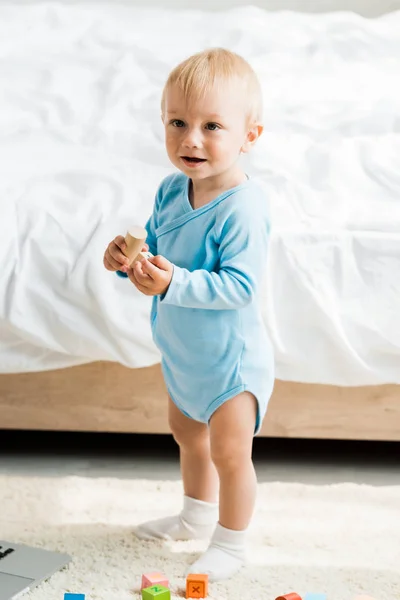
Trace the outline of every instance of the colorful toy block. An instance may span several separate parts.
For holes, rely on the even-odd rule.
[[[186,598],[198,599],[199,598],[206,598],[208,594],[208,574],[188,574],[186,581]]]
[[[169,582],[167,578],[162,573],[158,572],[151,572],[142,574],[141,586],[141,590],[145,588],[151,587],[156,585],[161,586],[165,586],[163,587],[169,588]]]
[[[142,596],[142,600],[170,600],[171,596],[170,594],[170,590],[164,586],[159,585],[155,585],[141,590]]]
[[[307,593],[304,600],[326,600],[326,596],[325,594],[315,593]]]
[[[66,593],[64,595],[64,600],[85,600],[85,594]]]
[[[279,597],[275,599],[277,600],[302,600],[301,596],[294,592],[292,592]]]

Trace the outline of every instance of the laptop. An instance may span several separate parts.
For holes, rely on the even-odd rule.
[[[10,600],[15,598],[28,591],[69,563],[72,559],[68,555],[5,541],[0,539],[0,600]]]

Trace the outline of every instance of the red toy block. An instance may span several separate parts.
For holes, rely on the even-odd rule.
[[[290,593],[277,597],[276,600],[302,600],[301,596],[296,593],[292,592],[293,593]]]
[[[158,572],[153,572],[142,574],[141,589],[142,590],[145,588],[156,586],[161,586],[169,588],[169,582],[167,578],[162,573]]]
[[[206,598],[208,594],[208,574],[188,574],[186,581],[186,598],[191,598],[195,599],[202,598]]]

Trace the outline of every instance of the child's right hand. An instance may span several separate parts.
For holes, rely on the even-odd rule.
[[[124,250],[126,250],[126,245],[125,240],[123,236],[117,236],[113,241],[109,243],[105,252],[103,260],[103,263],[106,269],[110,271],[121,271],[126,273],[129,267],[130,260],[124,255]],[[141,251],[148,251],[148,245],[145,243]]]

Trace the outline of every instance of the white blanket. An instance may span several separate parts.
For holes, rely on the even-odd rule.
[[[115,360],[133,368],[159,362],[148,324],[150,302],[128,283],[103,270],[102,257],[106,243],[133,223],[143,224],[149,215],[158,182],[172,170],[164,150],[159,104],[162,86],[171,67],[191,53],[208,46],[224,46],[243,54],[259,73],[265,96],[265,133],[245,165],[250,174],[262,178],[269,195],[273,218],[273,233],[262,308],[276,349],[277,377],[288,380],[349,385],[400,382],[400,12],[370,21],[350,13],[319,15],[267,12],[250,6],[219,13],[149,10],[113,3],[34,2],[26,6],[0,1],[0,372],[44,370],[98,360]]]

